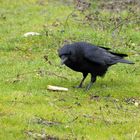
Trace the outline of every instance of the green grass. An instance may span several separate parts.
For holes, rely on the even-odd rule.
[[[127,8],[118,13],[107,9],[98,8],[101,2],[95,1],[89,9],[82,13],[76,9],[74,12],[77,16],[70,16],[66,22],[67,16],[73,11],[74,7],[73,3],[68,4],[60,1],[54,1],[28,0],[15,0],[11,1],[7,0],[0,1],[0,9],[0,95],[0,140],[11,140],[40,139],[43,134],[57,139],[98,140],[136,140],[140,139],[140,106],[137,106],[136,103],[140,104],[140,56],[140,31],[139,33],[140,25],[137,21],[140,9],[135,5],[130,5],[132,9],[137,9],[134,13]],[[99,78],[92,88],[87,92],[82,89],[75,89],[71,87],[77,85],[81,79],[82,75],[65,67],[61,67],[59,58],[56,51],[64,44],[64,41],[72,42],[79,41],[86,41],[94,44],[101,45],[112,48],[112,50],[129,54],[128,59],[135,62],[135,65],[129,65],[119,64],[110,68],[104,78]],[[119,33],[115,32],[114,37],[111,30],[116,27],[114,23],[115,17],[120,17],[125,21],[128,17],[128,22],[124,23]],[[55,85],[69,88],[69,92],[53,92],[47,90],[47,85]],[[95,18],[97,9],[99,13],[98,18],[84,23],[84,16],[92,11]],[[25,38],[23,34],[30,31],[39,32],[42,36],[32,36]],[[50,62],[45,62],[44,55],[47,55]],[[88,84],[90,77],[88,77],[84,85]],[[43,122],[52,122],[52,124],[45,125]],[[110,22],[109,18],[114,19]]]

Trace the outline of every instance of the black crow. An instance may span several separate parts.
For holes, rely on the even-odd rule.
[[[122,54],[111,52],[109,48],[102,47],[100,46],[96,46],[88,43],[82,42],[78,42],[76,43],[65,45],[58,51],[59,56],[61,59],[62,64],[64,64],[75,71],[81,72],[83,74],[83,78],[78,87],[81,88],[84,81],[88,74],[89,72],[91,75],[91,80],[87,87],[85,88],[88,90],[96,80],[96,77],[99,76],[104,76],[107,71],[109,67],[117,63],[123,63],[130,64],[134,64],[134,63],[124,59],[123,58],[127,56],[126,54]]]

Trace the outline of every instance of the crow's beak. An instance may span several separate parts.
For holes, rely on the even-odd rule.
[[[61,65],[65,64],[65,63],[68,59],[68,57],[64,56],[61,58]]]

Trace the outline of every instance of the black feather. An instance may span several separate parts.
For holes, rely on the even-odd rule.
[[[115,53],[110,51],[111,54],[122,57],[127,57],[129,55],[125,54]]]

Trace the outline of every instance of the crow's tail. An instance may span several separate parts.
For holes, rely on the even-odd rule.
[[[136,63],[123,59],[121,59],[117,62],[122,63],[130,64],[134,64]]]

